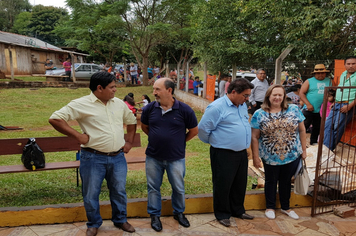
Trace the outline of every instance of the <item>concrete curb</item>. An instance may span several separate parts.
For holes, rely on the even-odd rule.
[[[27,225],[48,224],[65,223],[69,223],[87,221],[83,204],[84,203],[76,203],[72,204],[63,204],[42,206],[18,207],[0,208],[0,227],[11,227]],[[186,195],[186,207],[185,214],[213,213],[213,199],[211,194],[205,194],[203,195]],[[147,213],[147,198],[142,199],[129,199],[127,209],[128,217],[150,217]],[[245,203],[246,210],[258,210],[265,209],[265,199],[262,191],[250,191],[246,194]],[[290,205],[292,208],[297,207],[310,207],[313,199],[309,196],[296,195],[292,193],[290,201]],[[100,202],[101,210],[101,215],[103,219],[111,219],[111,206],[109,201]],[[170,197],[164,197],[162,201],[162,215],[172,215],[171,201]],[[279,203],[276,208],[280,208]],[[278,197],[277,198],[277,202],[279,202]]]

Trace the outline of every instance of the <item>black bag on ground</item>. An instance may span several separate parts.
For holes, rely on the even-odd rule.
[[[45,167],[45,158],[44,154],[42,150],[38,145],[35,140],[35,138],[29,138],[28,142],[27,143],[24,147],[23,149],[23,153],[21,157],[22,162],[26,168],[30,170],[34,170]]]

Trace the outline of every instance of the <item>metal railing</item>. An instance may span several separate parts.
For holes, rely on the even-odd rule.
[[[355,86],[343,87],[337,87],[326,87],[324,91],[324,97],[318,149],[314,183],[314,189],[311,193],[313,197],[311,216],[313,216],[333,211],[334,207],[342,205],[356,206],[356,154],[355,150],[356,142],[356,116],[354,116],[356,110],[356,106],[352,107],[348,113],[344,113],[345,119],[340,116],[335,116],[339,113],[339,109],[343,106],[350,105],[347,103],[336,103],[330,110],[330,115],[326,118],[326,114],[328,103],[328,95],[330,90],[335,90],[342,95],[343,101],[351,101],[355,99],[355,95],[351,91],[356,88]],[[338,138],[335,139],[334,143],[336,143],[335,149],[331,150],[328,148],[333,146],[333,137],[339,137],[342,136],[338,143]],[[328,138],[324,141],[324,134],[330,131]],[[326,124],[331,127],[331,131],[325,130]],[[347,119],[351,120],[347,123]]]

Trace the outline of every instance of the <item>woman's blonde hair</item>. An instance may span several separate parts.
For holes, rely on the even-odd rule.
[[[288,108],[288,104],[286,98],[286,92],[283,86],[278,84],[273,84],[275,85],[270,86],[267,91],[262,105],[261,106],[262,109],[267,112],[270,112],[271,104],[269,99],[272,93],[273,89],[278,88],[282,88],[284,92],[284,96],[281,105],[282,111],[287,109]]]

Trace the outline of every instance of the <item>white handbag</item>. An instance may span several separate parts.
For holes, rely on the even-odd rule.
[[[302,166],[297,174],[295,178],[294,185],[294,193],[297,194],[301,195],[305,195],[307,194],[310,183],[310,181],[307,170],[305,160],[301,160],[302,164]]]

